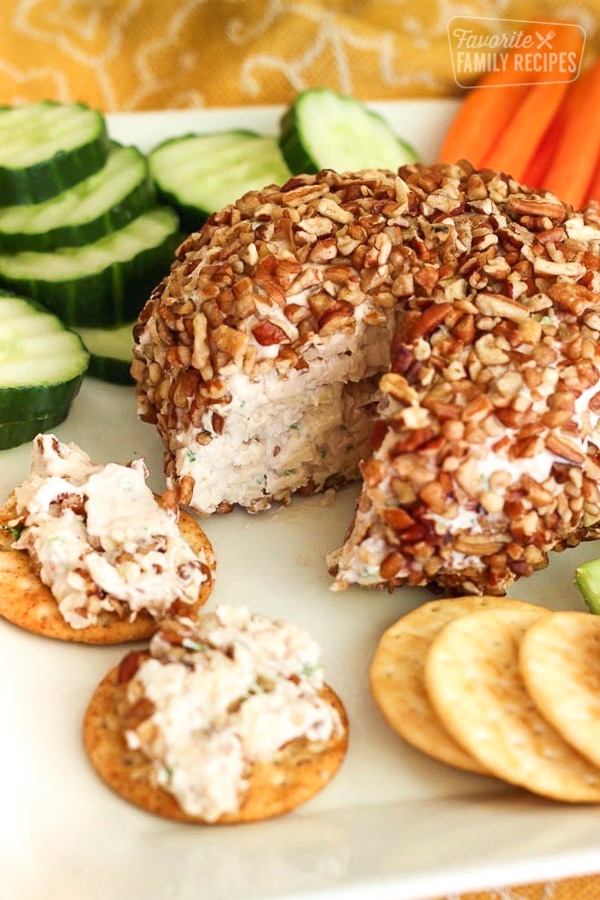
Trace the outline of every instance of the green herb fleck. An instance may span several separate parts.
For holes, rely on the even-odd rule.
[[[208,649],[208,645],[195,641],[190,638],[182,638],[182,646],[187,649],[197,652],[206,652]]]
[[[317,671],[322,670],[323,666],[319,664],[312,665],[307,663],[302,669],[299,674],[304,677],[309,678]]]
[[[10,533],[14,541],[18,540],[24,528],[24,525],[13,526],[5,525],[0,526],[2,531],[6,531]]]

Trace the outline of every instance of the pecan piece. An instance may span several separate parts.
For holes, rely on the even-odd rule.
[[[283,343],[289,343],[289,338],[283,329],[269,320],[265,320],[252,329],[252,333],[259,344],[263,346],[270,346]]]
[[[128,653],[124,656],[119,665],[117,672],[117,684],[126,684],[133,678],[143,660],[148,654],[140,650],[136,650]]]
[[[478,296],[475,302],[480,312],[485,316],[505,318],[511,321],[519,323],[525,320],[529,317],[529,311],[525,306],[517,301],[499,294],[483,293],[482,291]]]
[[[454,541],[454,548],[458,551],[467,555],[488,556],[500,552],[509,540],[506,536],[495,536],[468,534],[459,534]]]
[[[383,560],[380,566],[380,575],[383,580],[389,580],[396,576],[402,567],[404,560],[401,554],[395,551],[393,551]]]
[[[400,508],[391,507],[384,510],[383,515],[384,521],[397,531],[402,531],[415,525],[415,520],[404,510]]]
[[[348,301],[335,301],[332,305],[327,308],[318,319],[318,330],[320,335],[329,335],[348,328],[355,323],[354,314],[354,307]]]
[[[558,434],[549,434],[545,441],[546,449],[560,457],[576,464],[582,464],[585,460],[585,454],[579,448],[566,438]]]
[[[558,282],[551,286],[548,293],[556,305],[561,308],[566,310],[576,316],[580,316],[588,308],[597,306],[597,299],[593,292],[582,285],[576,283],[562,282]]]
[[[538,199],[528,199],[516,197],[509,197],[507,204],[508,210],[517,217],[526,216],[543,217],[547,217],[554,222],[561,222],[565,220],[566,216],[566,210],[563,203],[542,198]]]
[[[447,316],[452,310],[452,304],[443,302],[429,307],[414,321],[410,324],[407,334],[407,342],[412,342],[420,338],[428,335],[442,324]]]

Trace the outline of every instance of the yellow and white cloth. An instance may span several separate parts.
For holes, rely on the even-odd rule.
[[[83,101],[106,112],[279,103],[289,103],[298,91],[311,86],[326,86],[369,100],[435,96],[461,96],[454,80],[447,33],[448,22],[454,15],[507,18],[527,21],[557,19],[582,25],[586,33],[586,56],[600,54],[600,0],[402,0],[152,0],[0,0],[0,105],[46,98]],[[600,875],[576,879],[453,896],[442,900],[599,900]]]
[[[454,81],[447,34],[448,23],[454,14],[532,20],[559,18],[582,25],[587,34],[587,53],[600,53],[600,0],[385,0],[2,0],[0,7],[0,104],[51,97],[61,100],[82,100],[107,112],[112,111],[288,102],[301,88],[326,85],[366,100],[459,94]]]

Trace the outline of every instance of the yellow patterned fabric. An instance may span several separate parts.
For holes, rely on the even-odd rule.
[[[461,94],[454,81],[447,31],[448,22],[454,14],[531,20],[560,19],[582,25],[586,32],[586,56],[600,54],[600,0],[563,0],[540,2],[529,0],[332,0],[323,3],[316,0],[0,0],[0,104],[6,104],[47,98],[84,101],[107,112],[173,108],[230,106],[289,102],[298,91],[310,86],[327,86],[369,100]],[[599,900],[600,876],[467,894],[442,900]]]
[[[288,102],[298,90],[313,85],[328,86],[369,100],[459,93],[454,81],[447,34],[448,21],[455,15],[528,19],[563,18],[586,28],[588,53],[600,51],[599,0],[545,0],[357,0],[317,0],[2,0],[0,7],[0,103],[52,97],[60,100],[79,99],[107,111]]]
[[[514,887],[505,887],[490,891],[470,893],[440,898],[434,900],[597,900],[600,896],[600,876],[590,876],[591,877],[565,879],[559,882],[550,882]]]

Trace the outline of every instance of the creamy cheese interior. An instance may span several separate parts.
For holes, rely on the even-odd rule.
[[[142,609],[157,617],[165,615],[176,599],[190,605],[196,601],[205,576],[200,560],[180,533],[175,516],[159,506],[146,482],[147,471],[143,460],[135,460],[127,466],[111,463],[104,465],[93,463],[85,452],[75,445],[62,443],[53,434],[40,434],[33,442],[31,475],[15,492],[19,525],[24,527],[14,547],[28,551],[42,581],[51,589],[63,617],[73,628],[80,629],[96,622],[101,610],[113,611],[133,620]]]
[[[194,480],[192,505],[204,513],[211,513],[223,502],[259,509],[266,498],[281,499],[310,483],[321,490],[331,476],[345,481],[358,477],[358,462],[367,455],[372,421],[365,408],[378,400],[377,377],[388,368],[392,321],[379,327],[364,328],[359,325],[354,335],[339,334],[323,339],[316,337],[304,356],[310,368],[287,373],[282,379],[275,369],[257,381],[231,365],[231,371],[224,371],[232,400],[218,409],[223,417],[223,433],[212,434],[210,442],[198,447],[198,430],[211,431],[211,410],[200,429],[192,427],[177,434],[176,468],[179,477],[192,476]]]
[[[185,619],[170,623],[152,638],[149,657],[141,665],[128,685],[128,699],[133,708],[142,697],[151,702],[152,714],[125,732],[129,747],[142,750],[153,762],[157,782],[175,796],[184,811],[211,822],[241,806],[251,763],[270,761],[286,743],[303,737],[310,741],[326,742],[341,728],[338,712],[319,696],[323,681],[319,647],[305,631],[288,622],[250,613],[245,607],[221,606],[192,623]]]

